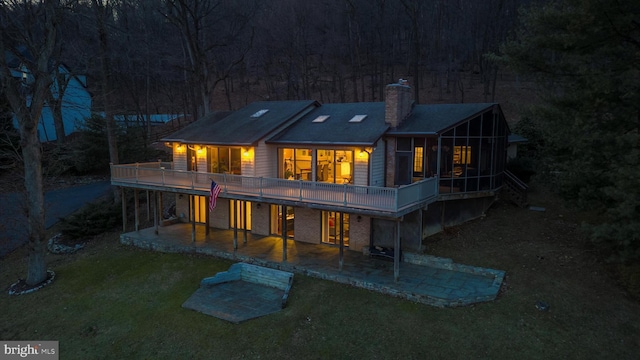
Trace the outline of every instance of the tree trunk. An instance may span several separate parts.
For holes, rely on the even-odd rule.
[[[47,279],[45,256],[46,252],[43,185],[43,176],[41,163],[42,159],[41,148],[37,132],[37,126],[20,126],[22,152],[24,161],[25,185],[28,213],[29,254],[27,275],[26,282],[30,285],[36,285]]]

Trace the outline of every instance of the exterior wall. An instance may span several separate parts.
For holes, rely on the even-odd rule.
[[[189,222],[189,211],[190,213],[189,204],[189,196],[187,195],[176,195],[176,215],[182,223],[183,222]]]
[[[229,229],[230,215],[230,203],[228,199],[222,198],[217,199],[216,207],[213,211],[209,213],[209,219],[210,227],[221,229]]]
[[[251,221],[252,219],[251,230],[252,234],[267,236],[271,235],[270,232],[270,215],[269,211],[270,207],[268,203],[257,203],[253,202],[251,212]]]
[[[256,176],[255,167],[255,148],[251,147],[252,148],[243,147],[241,150],[241,174],[244,176]],[[245,150],[248,153],[245,156]]]
[[[427,237],[435,234],[440,232],[444,230],[442,223],[442,209],[445,202],[441,201],[429,205],[428,209],[423,212],[423,237],[427,238]]]
[[[273,145],[267,145],[264,141],[260,141],[258,146],[254,148],[255,172],[255,176],[262,177],[277,178],[277,147]]]
[[[392,137],[387,139],[385,153],[386,153],[385,184],[386,187],[395,187],[395,175],[396,167],[395,163],[396,153],[396,138]]]
[[[354,149],[354,164],[353,185],[367,186],[369,182],[369,172],[368,170],[369,156],[365,151],[361,157],[360,154],[360,149]],[[314,167],[316,165],[314,161]]]
[[[187,156],[186,145],[182,145],[175,143],[173,145],[173,169],[178,170],[187,171]]]
[[[349,250],[361,252],[364,248],[368,248],[370,244],[370,238],[371,218],[364,216],[360,216],[353,214],[350,215],[349,232]],[[360,217],[360,220],[357,218]]]
[[[370,175],[369,186],[385,187],[385,160],[386,144],[383,140],[379,140],[377,145],[370,156],[370,168],[371,166]]]
[[[302,208],[296,207],[295,210],[294,227],[295,225],[294,237],[296,241],[315,244],[321,244],[321,220],[320,222],[321,213],[317,210],[306,208]]]

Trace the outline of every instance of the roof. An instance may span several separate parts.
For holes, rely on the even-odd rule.
[[[491,103],[466,103],[462,104],[441,104],[415,105],[410,116],[406,119],[397,128],[389,130],[388,135],[430,134],[436,135],[454,126],[494,107],[497,104]]]
[[[377,141],[388,129],[389,125],[385,123],[385,102],[362,102],[360,103],[333,103],[321,105],[281,132],[266,141],[269,143],[286,144],[343,145],[361,145],[365,146],[374,145]],[[312,121],[322,116],[329,116],[323,121]],[[354,118],[358,115],[367,115],[363,118]]]
[[[212,113],[198,120],[184,128],[162,139],[162,141],[177,141],[185,143],[219,145],[252,146],[297,116],[319,104],[315,101],[309,100],[305,101],[265,101],[252,103],[220,119],[220,113]],[[260,116],[252,116],[260,113]]]
[[[516,134],[510,134],[508,137],[508,143],[528,143],[528,139],[523,137],[523,136]]]

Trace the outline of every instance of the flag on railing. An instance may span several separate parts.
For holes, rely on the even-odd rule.
[[[221,187],[214,181],[212,179],[211,186],[209,203],[209,207],[210,211],[214,211],[212,210],[215,209],[218,195],[221,191]]]

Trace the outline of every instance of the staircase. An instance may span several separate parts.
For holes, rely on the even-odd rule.
[[[504,182],[504,186],[502,192],[503,198],[511,202],[520,207],[525,207],[528,205],[527,194],[528,186],[511,172],[505,169],[504,174],[505,175]]]

